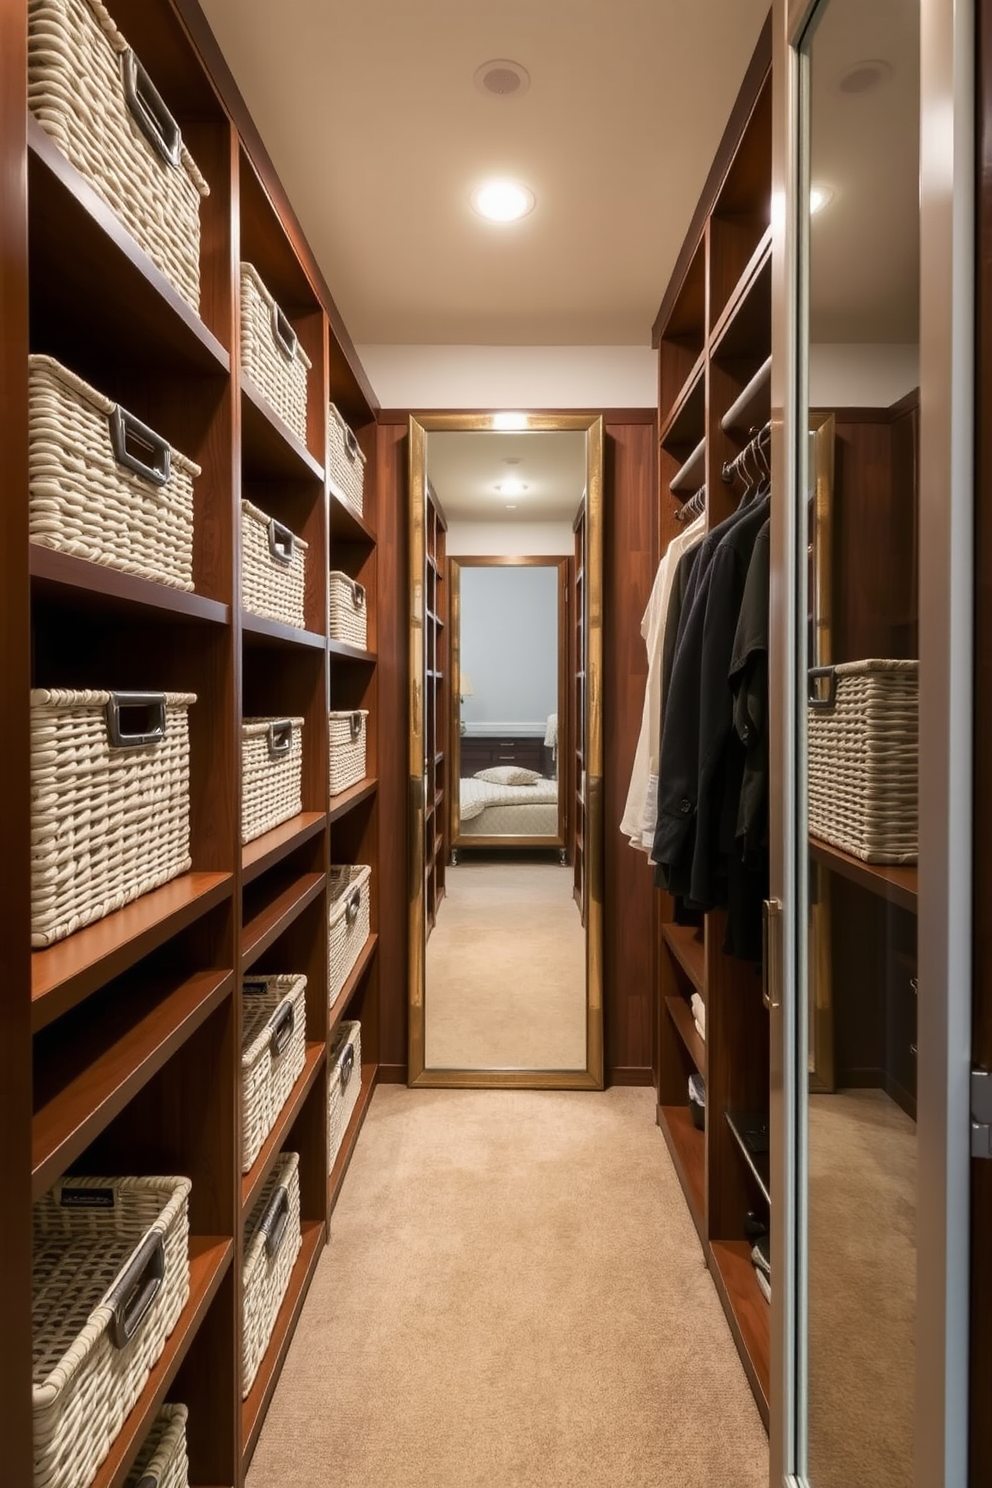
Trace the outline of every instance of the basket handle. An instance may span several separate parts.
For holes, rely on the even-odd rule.
[[[268,727],[268,746],[270,758],[275,759],[287,757],[291,752],[293,740],[293,727],[292,720],[287,719],[271,722]]]
[[[357,886],[350,894],[346,903],[345,914],[346,924],[350,926],[356,921],[361,907],[361,890]]]
[[[364,608],[366,600],[366,590],[359,582],[353,581],[353,595],[354,607],[358,610]]]
[[[139,1330],[164,1283],[165,1271],[165,1258],[163,1236],[157,1231],[145,1236],[120,1277],[103,1299],[112,1311],[112,1342],[117,1349],[123,1349]]]
[[[359,448],[357,438],[353,432],[349,427],[345,426],[343,431],[344,437],[344,446],[345,452],[350,462],[354,463],[358,456]]]
[[[269,1044],[270,1052],[273,1057],[278,1057],[283,1053],[293,1034],[295,1026],[295,1006],[290,1002],[277,1011],[270,1022],[271,1033]]]
[[[352,742],[356,742],[361,735],[363,723],[363,717],[361,711],[356,711],[350,715],[350,729]]]
[[[811,708],[823,710],[827,710],[833,707],[836,699],[836,667],[831,665],[808,668],[808,703]],[[830,679],[826,695],[822,696],[817,692],[816,683],[818,679],[824,677]]]
[[[292,563],[295,549],[295,537],[291,530],[274,519],[270,519],[268,529],[268,540],[270,555],[277,561],[288,566]]]
[[[166,706],[165,695],[160,693],[116,692],[111,694],[105,708],[106,724],[110,746],[117,749],[132,749],[161,743],[166,734]],[[122,714],[131,709],[140,710],[142,723],[151,723],[150,727],[133,731],[128,729]]]
[[[271,328],[274,339],[288,360],[293,360],[296,354],[298,342],[297,335],[287,316],[273,300],[271,311]]]
[[[259,1224],[259,1230],[265,1235],[265,1246],[267,1255],[272,1258],[278,1253],[286,1232],[290,1208],[290,1199],[288,1189],[283,1185],[279,1185],[276,1189]]]
[[[342,1092],[346,1089],[353,1072],[355,1059],[355,1053],[353,1044],[349,1044],[342,1059],[341,1068],[340,1083]]]
[[[126,104],[141,132],[169,167],[177,168],[181,162],[182,136],[179,126],[131,48],[127,48],[121,55],[121,72]]]
[[[117,464],[137,474],[156,486],[163,486],[169,481],[171,470],[171,448],[169,442],[117,404],[108,416],[110,437],[114,458]]]

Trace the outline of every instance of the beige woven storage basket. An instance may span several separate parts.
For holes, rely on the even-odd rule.
[[[329,885],[329,1005],[333,1006],[370,934],[370,885],[371,867],[362,865],[331,866]]]
[[[362,1084],[361,1051],[361,1025],[359,1021],[345,1021],[339,1026],[332,1044],[329,1083],[328,1120],[329,1144],[329,1172],[333,1167],[357,1102]]]
[[[869,863],[916,863],[918,852],[918,661],[867,660],[814,669],[810,675],[819,687],[826,678],[830,689],[822,701],[811,699],[808,715],[809,751],[809,829],[811,834]]]
[[[285,1151],[280,1155],[246,1223],[244,1238],[243,1301],[242,1396],[247,1396],[265,1352],[301,1246],[299,1155]]]
[[[302,732],[304,720],[300,717],[244,719],[242,726],[242,842],[247,843],[300,812],[302,808]]]
[[[87,1488],[110,1449],[178,1319],[189,1295],[188,1228],[189,1180],[179,1177],[90,1178],[69,1176],[33,1206],[33,1342],[34,1488]]]
[[[165,1404],[160,1409],[126,1480],[124,1488],[189,1488],[186,1436],[187,1408],[182,1405]]]
[[[38,690],[31,692],[32,898],[32,946],[47,946],[189,870],[189,796],[190,758],[187,710],[197,700],[193,694]]]
[[[200,467],[170,446],[168,442],[51,357],[29,356],[29,526],[31,542],[187,591],[193,590],[194,479],[200,475]]]
[[[310,360],[299,343],[294,329],[266,287],[253,265],[241,263],[241,350],[243,370],[302,444],[306,445],[307,423],[307,374],[311,366]]]
[[[100,0],[28,0],[28,100],[31,111],[67,158],[86,178],[184,300],[199,313],[200,277],[200,202],[210,191],[182,140],[180,129]]]
[[[242,1172],[250,1170],[304,1067],[305,1057],[305,993],[307,978],[301,975],[269,975],[242,979]]]
[[[250,613],[301,628],[305,628],[304,601],[307,542],[249,502],[242,500],[242,607]]]
[[[366,773],[367,718],[369,710],[354,710],[349,712],[330,712],[329,717],[329,794],[333,796],[365,779]]]
[[[341,571],[331,571],[329,578],[329,632],[332,639],[363,649],[367,649],[368,619],[365,587]]]
[[[353,433],[332,402],[329,406],[327,463],[330,483],[336,495],[360,516],[364,515],[364,483],[366,458]]]

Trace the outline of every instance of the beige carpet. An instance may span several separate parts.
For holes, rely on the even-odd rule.
[[[810,1097],[810,1310],[809,1325],[810,1419],[809,1476],[814,1488],[913,1488],[916,1249],[916,1125],[880,1090],[861,1090]]]
[[[447,870],[447,892],[426,949],[426,1060],[427,1068],[573,1070],[586,1068],[585,941],[578,910],[572,895],[572,869],[542,862],[468,859]]]
[[[334,1218],[331,1242],[321,1261],[248,1475],[248,1488],[719,1488],[767,1488],[767,1441],[653,1113],[652,1091],[618,1088],[601,1095],[573,1092],[415,1091],[389,1086],[376,1091]]]

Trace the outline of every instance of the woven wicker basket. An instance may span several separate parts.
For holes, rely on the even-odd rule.
[[[365,588],[342,571],[331,571],[329,578],[329,632],[332,639],[352,645],[361,649],[366,649],[368,636],[368,617]]]
[[[242,843],[247,843],[300,812],[302,808],[302,717],[244,719],[242,726]]]
[[[366,773],[367,718],[369,710],[355,710],[348,712],[330,712],[329,717],[329,794],[333,796],[365,779]]]
[[[245,1225],[243,1279],[243,1300],[242,1395],[247,1396],[265,1352],[301,1246],[299,1155],[284,1151],[277,1161]]]
[[[327,462],[330,485],[336,496],[350,507],[361,517],[364,513],[364,483],[366,458],[353,433],[333,403],[329,405]]]
[[[67,158],[86,178],[184,300],[198,313],[200,288],[200,200],[210,192],[181,138],[180,129],[100,0],[29,0],[28,99],[31,111]]]
[[[329,885],[330,908],[329,913],[329,1005],[333,1006],[370,934],[370,867],[361,865],[331,866]]]
[[[189,1483],[186,1438],[187,1407],[181,1405],[165,1404],[160,1409],[126,1480],[124,1488],[188,1488]]]
[[[304,1067],[305,1057],[305,993],[307,978],[301,975],[270,975],[243,979],[242,985],[242,1172],[250,1170]]]
[[[307,376],[311,363],[290,323],[251,264],[241,263],[241,352],[243,369],[300,442],[305,445],[307,430]]]
[[[329,1153],[329,1172],[333,1167],[357,1102],[362,1083],[361,1050],[361,1024],[357,1021],[345,1021],[337,1029],[331,1052],[328,1111]]]
[[[868,660],[815,669],[810,677],[829,679],[829,696],[810,702],[808,721],[809,745],[809,829],[811,834],[869,863],[916,863],[918,852],[918,661]]]
[[[178,1319],[189,1295],[188,1230],[189,1180],[180,1177],[70,1178],[61,1181],[33,1207],[33,1383],[35,1488],[86,1488],[110,1449]]]
[[[147,427],[52,358],[35,354],[29,357],[29,519],[32,542],[187,591],[193,590],[193,482],[201,469]]]
[[[242,501],[242,608],[250,613],[301,628],[305,628],[304,599],[307,542],[247,501]]]
[[[32,892],[32,946],[45,947],[189,870],[189,782],[190,760],[187,710],[196,700],[194,694],[149,694],[34,690],[31,694]]]

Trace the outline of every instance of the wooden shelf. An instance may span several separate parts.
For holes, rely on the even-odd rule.
[[[360,648],[344,642],[331,639],[328,643],[328,649],[332,657],[371,665],[376,663],[377,659],[376,653],[366,649]]]
[[[277,940],[307,906],[323,892],[326,882],[325,873],[307,873],[297,877],[251,918],[242,928],[242,969],[246,970]]]
[[[917,909],[918,869],[916,865],[901,866],[893,865],[869,864],[819,839],[810,837],[809,848],[812,858],[826,868],[846,878],[872,893],[915,915]]]
[[[242,850],[242,883],[249,883],[322,831],[327,821],[327,815],[323,812],[303,812],[245,845]]]
[[[695,992],[705,995],[705,948],[701,929],[691,926],[682,926],[670,922],[662,925],[662,938],[680,967],[691,982]]]
[[[329,798],[328,818],[330,822],[336,821],[348,813],[363,801],[375,794],[378,787],[378,780],[371,777]]]
[[[362,1086],[328,1180],[328,1213],[331,1214],[335,1206],[356,1146],[358,1136],[372,1098],[377,1080],[377,1065],[362,1064]]]
[[[308,1042],[306,1046],[304,1066],[283,1107],[270,1134],[266,1139],[251,1169],[242,1176],[241,1201],[243,1214],[249,1214],[279,1154],[283,1149],[288,1134],[296,1120],[326,1060],[326,1045],[321,1042]]]
[[[233,990],[234,980],[232,971],[201,971],[166,989],[160,980],[135,988],[109,1011],[48,1058],[36,1081],[36,1107],[32,1129],[32,1199],[40,1198],[72,1163]]]
[[[658,1106],[658,1122],[664,1135],[694,1223],[704,1248],[706,1243],[705,1200],[705,1135],[693,1125],[687,1104]]]
[[[162,1354],[150,1373],[144,1389],[93,1480],[91,1488],[122,1488],[134,1459],[145,1440],[152,1423],[186,1355],[232,1261],[234,1248],[232,1239],[192,1235],[189,1242],[190,1291],[186,1305],[166,1343]]]
[[[269,1345],[249,1394],[242,1404],[242,1449],[245,1468],[250,1460],[287,1350],[326,1240],[326,1226],[324,1221],[302,1221],[302,1243],[282,1305],[276,1319]]]
[[[202,596],[151,581],[32,542],[29,553],[32,591],[36,599],[70,605],[93,612],[116,613],[144,612],[149,618],[185,624],[192,621],[225,626],[230,623],[230,606]]]
[[[770,1376],[770,1309],[758,1285],[750,1257],[751,1246],[748,1241],[713,1241],[710,1246],[711,1270],[766,1429],[769,1424]]]
[[[659,436],[660,445],[669,450],[688,445],[693,446],[697,443],[705,422],[705,352],[698,358],[662,425]]]
[[[667,996],[665,1000],[665,1005],[675,1027],[698,1072],[705,1077],[707,1065],[706,1044],[697,1031],[691,1008],[684,998],[677,996]]]
[[[732,360],[754,354],[757,347],[763,355],[770,344],[771,332],[771,279],[772,231],[769,226],[765,231],[711,333],[711,355],[718,360]]]
[[[241,624],[247,645],[266,646],[295,646],[323,652],[328,644],[323,634],[306,630],[242,611]]]
[[[343,498],[332,479],[328,482],[331,499],[329,505],[330,535],[333,543],[355,543],[374,544],[375,536],[368,522],[353,509]]]
[[[195,873],[185,874],[52,946],[32,952],[32,1027],[37,1032],[84,1000],[98,988],[125,971],[229,897],[233,889],[232,873]]]
[[[274,410],[248,375],[241,372],[243,463],[251,475],[300,479],[308,477],[324,482],[324,471],[321,465]]]
[[[758,1185],[766,1202],[770,1205],[770,1155],[768,1151],[755,1151],[749,1139],[749,1131],[754,1130],[762,1131],[767,1137],[768,1127],[768,1118],[762,1113],[756,1115],[726,1111],[725,1118],[728,1126],[751,1174]]]
[[[158,368],[194,370],[223,375],[230,374],[230,354],[171,285],[92,187],[61,152],[36,119],[29,115],[27,122],[29,181],[29,229],[32,246],[32,332],[42,346],[50,330],[94,320],[93,330],[102,345],[113,345],[122,353],[139,357],[138,365],[152,363]]]

